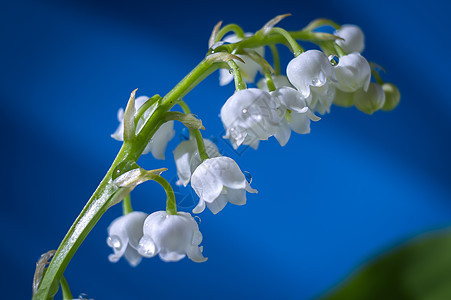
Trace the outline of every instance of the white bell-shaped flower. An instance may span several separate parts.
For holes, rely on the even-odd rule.
[[[201,213],[205,208],[205,204],[215,215],[226,206],[227,202],[237,205],[244,205],[246,202],[246,191],[253,193],[258,192],[251,188],[244,175],[234,160],[228,157],[217,157],[208,159],[198,166],[192,175],[191,180],[191,184],[195,192],[200,198],[198,205],[193,210],[194,213]]]
[[[124,255],[126,259],[133,267],[139,264],[142,258],[137,250],[139,242],[143,235],[143,224],[148,215],[145,213],[135,211],[115,219],[108,228],[108,232],[107,245],[113,249],[114,253],[108,257],[111,262],[117,262]]]
[[[374,83],[370,83],[369,90],[365,92],[362,88],[354,93],[354,104],[359,110],[368,114],[371,114],[378,110],[382,108],[385,102],[385,96],[383,88],[378,84]]]
[[[308,106],[311,101],[311,95],[306,98],[294,88],[287,87],[283,87],[272,92],[271,94],[279,105],[279,109],[282,114],[281,122],[280,122],[278,130],[273,136],[277,139],[281,146],[284,146],[288,141],[291,135],[291,130],[300,134],[306,134],[310,132],[310,120],[316,121],[320,119],[319,117],[315,116]]]
[[[202,161],[200,157],[196,140],[192,138],[182,142],[177,146],[173,152],[178,175],[179,179],[176,183],[178,185],[182,185],[186,186],[189,182],[192,174],[196,168],[200,165]],[[207,153],[209,157],[216,157],[220,156],[219,150],[215,144],[211,141],[207,139],[204,139],[204,143]]]
[[[253,60],[247,55],[236,55],[241,58],[245,63],[240,62],[242,61],[235,60],[238,66],[242,77],[244,81],[249,83],[253,83],[258,72],[261,71],[261,66]],[[228,69],[220,69],[219,72],[220,85],[223,86],[229,84],[233,80],[233,76]],[[234,34],[226,37],[223,41],[229,43],[235,43],[240,41],[241,39]],[[259,55],[264,56],[264,47],[259,47],[251,50],[256,51]],[[253,35],[252,33],[246,33],[245,36],[249,37]]]
[[[361,88],[365,91],[367,91],[371,80],[371,68],[368,62],[363,56],[356,52],[349,54],[344,56],[339,59],[339,63],[335,68],[337,81],[336,86],[339,89],[345,92],[352,92],[356,91]]]
[[[158,254],[163,261],[168,262],[174,262],[183,259],[186,255],[195,262],[203,262],[208,259],[202,255],[203,247],[198,247],[202,240],[202,236],[197,223],[189,213],[179,212],[175,215],[170,215],[163,211],[157,211],[148,216],[145,221],[143,227],[143,236],[139,242],[138,250],[139,254],[145,257],[152,257]]]
[[[323,52],[316,50],[310,50],[305,52],[304,52],[290,61],[287,67],[287,76],[292,85],[305,97],[309,97],[311,93],[311,88],[327,87],[330,84],[336,81],[334,68],[328,58]]]
[[[364,35],[362,31],[359,26],[347,24],[340,27],[340,29],[335,31],[334,35],[343,38],[343,40],[336,40],[336,43],[342,48],[345,53],[359,52],[360,53],[363,51],[365,46]]]
[[[281,87],[270,93],[275,99],[277,104],[278,104],[291,111],[294,111],[298,113],[305,113],[308,109],[307,104],[311,102],[311,95],[305,97],[297,90],[293,88],[289,87]]]
[[[335,97],[336,89],[334,85],[330,84],[327,84],[320,87],[311,87],[312,98],[311,102],[309,106],[312,111],[317,112],[323,115],[330,112],[330,108],[333,102]]]
[[[165,152],[168,142],[173,138],[175,134],[173,121],[169,121],[160,126],[148,144],[143,152],[145,154],[151,152],[154,157],[158,159],[165,160]],[[120,123],[118,127],[111,137],[119,141],[124,141],[124,111],[121,107],[118,112],[117,118]],[[149,107],[146,111],[140,118],[137,123],[136,134],[138,134],[141,130],[148,118],[152,115],[156,108],[156,104]],[[135,111],[137,111],[145,102],[149,100],[149,97],[145,96],[141,96],[135,99]]]
[[[282,87],[292,87],[292,86],[287,77],[288,76],[280,75],[276,75],[272,77],[275,88],[278,89]],[[258,81],[257,86],[258,88],[263,90],[267,92],[269,92],[265,78],[263,78]]]
[[[280,120],[277,111],[276,103],[269,93],[259,89],[253,88],[236,91],[226,102],[221,109],[220,117],[226,130],[225,138],[229,139],[236,150],[242,144],[249,145],[255,149],[257,149],[260,140],[266,140],[275,133],[278,124]]]

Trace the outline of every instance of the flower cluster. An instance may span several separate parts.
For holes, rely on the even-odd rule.
[[[321,50],[303,50],[287,32],[274,26],[282,17],[278,17],[265,25],[263,29],[255,34],[245,33],[230,35],[219,41],[215,38],[219,28],[215,28],[211,40],[210,54],[222,64],[219,75],[221,86],[235,81],[236,91],[225,102],[220,111],[220,117],[225,129],[225,138],[229,140],[235,150],[243,144],[257,149],[260,142],[274,136],[281,146],[285,146],[291,137],[291,132],[302,134],[310,133],[312,121],[320,120],[317,114],[324,115],[330,112],[332,104],[346,107],[353,106],[366,113],[371,114],[379,109],[392,110],[397,106],[400,96],[398,89],[392,84],[383,82],[373,64],[369,63],[361,54],[365,47],[363,31],[355,25],[336,26],[334,35],[320,33],[324,41],[319,45]],[[107,242],[114,252],[109,258],[114,263],[124,256],[131,265],[136,266],[143,257],[152,257],[158,254],[163,261],[177,261],[187,256],[196,263],[208,260],[202,254],[202,236],[197,223],[190,213],[178,212],[169,195],[173,193],[170,186],[162,184],[168,195],[167,211],[158,211],[148,215],[142,212],[130,212],[115,220],[108,229],[109,236]],[[187,127],[191,130],[189,139],[180,142],[173,152],[178,178],[177,185],[190,185],[200,199],[192,212],[196,214],[202,213],[206,207],[214,214],[219,213],[229,202],[236,205],[245,205],[247,193],[256,193],[237,164],[232,158],[222,155],[214,142],[203,138],[198,128]],[[280,33],[288,41],[295,57],[286,66],[286,76],[280,73],[280,65],[275,72],[264,57],[264,47],[237,47],[221,52],[224,47],[245,42],[261,35]],[[155,158],[163,159],[167,145],[174,135],[173,122],[166,120],[153,135],[143,153],[151,152]],[[134,103],[134,121],[137,125],[133,129],[137,135],[156,110],[157,102],[151,103],[145,111],[139,110],[150,98],[141,96]],[[118,140],[124,140],[124,112],[121,108],[118,115],[120,125],[112,137]],[[189,108],[183,101],[178,100],[185,114],[190,114]],[[259,72],[265,76],[253,86],[246,86],[254,83]],[[273,57],[278,53],[273,47]],[[316,34],[312,26],[310,34]]]

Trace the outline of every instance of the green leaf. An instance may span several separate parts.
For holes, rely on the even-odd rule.
[[[451,299],[451,233],[442,231],[423,235],[413,240],[370,263],[337,287],[319,299],[330,300],[369,300],[412,299],[442,300]]]

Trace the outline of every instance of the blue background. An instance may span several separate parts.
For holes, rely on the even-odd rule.
[[[165,94],[203,58],[212,27],[220,20],[239,23],[246,31],[254,31],[275,15],[290,12],[294,15],[283,21],[282,26],[290,30],[299,29],[316,17],[329,17],[340,23],[357,23],[366,34],[365,56],[386,68],[384,79],[397,85],[402,93],[401,104],[395,111],[368,116],[354,109],[332,108],[332,113],[313,125],[310,135],[293,135],[287,146],[282,149],[274,139],[262,143],[259,149],[233,153],[228,145],[220,139],[223,130],[218,114],[223,102],[233,93],[233,85],[220,88],[215,73],[185,98],[207,127],[206,136],[216,136],[219,148],[237,160],[242,169],[251,172],[259,195],[249,195],[247,205],[240,207],[229,205],[215,217],[208,210],[201,215],[204,253],[210,259],[206,263],[196,264],[187,259],[176,263],[165,263],[156,258],[144,260],[137,268],[131,268],[124,260],[112,265],[107,259],[110,250],[105,243],[107,225],[122,212],[120,206],[113,207],[99,222],[75,256],[65,273],[75,296],[83,292],[96,299],[248,299],[310,299],[331,288],[364,262],[420,233],[451,225],[451,147],[449,141],[451,134],[449,83],[451,76],[448,53],[451,46],[449,35],[449,5],[444,1],[315,1],[238,2],[212,1],[192,3],[188,1],[41,1],[2,1],[0,16],[1,44],[0,119],[3,136],[1,144],[3,196],[0,223],[5,238],[0,239],[0,256],[3,269],[0,284],[4,299],[30,299],[34,265],[41,253],[55,249],[110,165],[121,144],[108,137],[117,127],[116,111],[125,105],[131,90],[139,87],[139,95]],[[156,183],[145,183],[133,192],[134,208],[148,212],[164,209],[164,193]],[[180,140],[178,134],[169,145],[166,162],[156,160],[147,154],[139,163],[146,168],[170,167],[165,178],[175,180],[172,150]],[[181,190],[187,197],[179,196],[180,207],[189,210],[195,205],[187,190]],[[286,64],[290,58],[288,51],[282,51],[282,59]]]

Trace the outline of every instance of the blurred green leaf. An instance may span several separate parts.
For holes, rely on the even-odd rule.
[[[319,299],[330,300],[371,300],[376,299],[380,300],[395,299],[400,300],[404,299],[427,300],[451,300],[451,231],[442,231],[420,236],[410,241],[404,245],[386,254],[358,270],[344,282]]]

